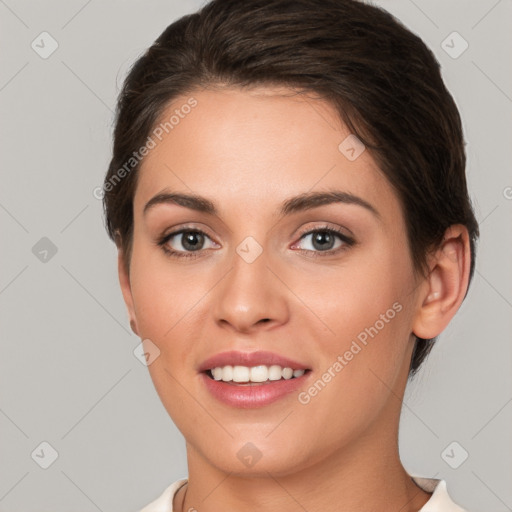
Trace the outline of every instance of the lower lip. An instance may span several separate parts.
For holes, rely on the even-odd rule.
[[[216,398],[229,406],[241,408],[254,408],[266,406],[274,402],[299,389],[305,382],[311,372],[308,371],[300,377],[275,381],[268,381],[265,383],[250,385],[239,385],[222,381],[218,381],[211,378],[204,372],[201,375],[206,386],[210,393]]]

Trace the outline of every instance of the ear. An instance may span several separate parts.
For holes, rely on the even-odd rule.
[[[129,315],[131,328],[134,333],[139,336],[131,288],[129,271],[126,267],[124,260],[124,254],[121,243],[117,241],[118,255],[118,273],[120,285],[123,296]]]
[[[440,246],[429,259],[430,274],[426,279],[418,298],[419,304],[413,323],[413,332],[418,338],[429,339],[438,336],[447,326],[459,308],[465,296],[469,280],[469,272],[471,260],[469,237],[467,227],[457,224],[451,226],[446,230],[443,241]]]

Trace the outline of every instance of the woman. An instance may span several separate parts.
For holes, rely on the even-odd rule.
[[[447,493],[445,481],[410,476],[401,464],[398,449],[399,416],[405,387],[464,300],[473,274],[478,227],[467,192],[463,135],[458,111],[441,78],[438,63],[423,42],[384,10],[353,0],[213,0],[196,13],[171,24],[131,69],[119,98],[112,159],[104,184],[107,229],[119,250],[119,278],[132,329],[142,339],[151,377],[165,408],[186,439],[189,476],[171,484],[145,511],[315,510],[461,511]]]

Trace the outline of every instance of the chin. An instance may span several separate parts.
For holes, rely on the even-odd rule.
[[[271,452],[268,450],[260,450],[253,444],[247,441],[241,448],[220,454],[212,454],[209,458],[211,464],[226,473],[240,477],[268,478],[269,474],[276,477],[283,477],[297,472],[299,468],[307,466],[306,462],[297,458],[297,454],[290,453],[290,447],[286,446],[286,451],[277,449]]]

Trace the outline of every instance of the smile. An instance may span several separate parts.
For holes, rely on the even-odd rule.
[[[278,365],[260,365],[251,367],[238,365],[234,366],[230,365],[212,368],[206,372],[212,378],[217,381],[229,382],[244,385],[266,383],[274,381],[278,381],[282,379],[287,380],[300,377],[307,371],[303,369],[293,369],[289,367],[282,367]]]

